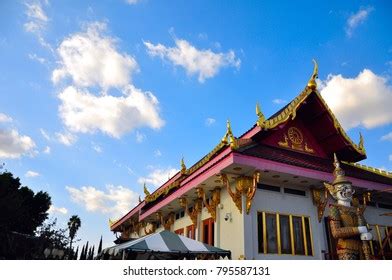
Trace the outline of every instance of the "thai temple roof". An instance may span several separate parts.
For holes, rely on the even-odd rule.
[[[134,216],[141,209],[148,209],[163,199],[168,195],[180,189],[182,181],[218,156],[226,156],[232,152],[258,157],[295,166],[331,173],[333,169],[333,154],[336,152],[340,159],[348,176],[389,185],[392,185],[392,173],[356,163],[366,158],[363,138],[361,134],[358,145],[349,137],[317,89],[316,81],[318,68],[316,62],[314,71],[305,89],[289,103],[266,120],[258,104],[256,106],[257,121],[253,126],[238,138],[233,135],[231,124],[227,121],[227,130],[220,142],[207,154],[189,168],[187,168],[183,159],[181,161],[181,170],[151,194],[145,186],[144,190],[145,196],[144,200],[139,200],[139,204],[123,217],[118,220],[109,222],[111,230],[116,231],[122,223]],[[270,136],[286,124],[295,120],[299,116],[306,120],[311,116],[310,122],[306,124],[307,128],[324,142],[321,147],[325,156],[319,156],[309,153],[302,153],[280,147],[276,147],[263,143],[263,139]]]

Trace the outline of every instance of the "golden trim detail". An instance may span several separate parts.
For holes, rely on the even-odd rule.
[[[197,227],[197,223],[198,215],[201,213],[202,209],[202,201],[203,200],[199,199],[194,200],[194,205],[192,209],[192,211],[189,211],[188,203],[186,198],[185,197],[181,197],[180,199],[179,197],[179,203],[182,208],[184,208],[185,213],[189,216],[196,229]]]
[[[290,238],[291,244],[292,253],[290,254],[295,255],[295,247],[294,232],[293,221],[292,219],[293,215],[289,215],[290,234]]]
[[[305,218],[304,216],[301,217],[303,236],[304,250],[305,256],[309,256],[308,255],[307,240],[306,235]]]
[[[313,203],[317,208],[318,221],[321,222],[322,218],[324,214],[325,209],[328,199],[328,192],[327,188],[321,189],[319,189],[311,188],[312,199]]]
[[[217,207],[220,202],[220,198],[221,188],[219,187],[213,188],[215,189],[210,192],[212,193],[209,204],[207,201],[205,192],[203,188],[201,187],[197,187],[196,190],[198,197],[198,198],[202,200],[204,205],[207,209],[211,216],[214,220],[216,223],[216,213]]]
[[[155,232],[157,228],[155,223],[150,223],[151,225],[151,229],[148,230],[146,229],[147,225],[144,225],[144,231],[146,235],[148,235],[154,233],[155,233]]]
[[[267,254],[267,237],[266,220],[266,213],[264,212],[262,212],[263,226],[263,244],[264,254]]]
[[[232,191],[227,175],[222,173],[220,176],[223,185],[226,189],[239,211],[242,214],[242,195],[245,195],[246,200],[245,203],[246,210],[246,214],[249,214],[256,191],[257,185],[260,181],[260,172],[255,170],[253,177],[245,176],[241,176],[235,179],[235,192]]]
[[[276,213],[276,220],[277,236],[277,250],[279,255],[282,254],[281,251],[281,240],[280,223],[280,218],[279,213]]]
[[[353,163],[345,161],[341,161],[345,164],[365,170],[376,174],[381,175],[388,178],[392,178],[392,172],[387,172],[387,171],[372,167],[357,163]]]

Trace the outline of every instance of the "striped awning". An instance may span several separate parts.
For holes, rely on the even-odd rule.
[[[215,254],[224,257],[230,257],[231,251],[221,249],[186,237],[181,235],[178,235],[172,232],[164,230],[163,231],[142,237],[136,240],[126,242],[122,244],[104,249],[101,253],[116,256],[124,251],[129,252],[156,252],[163,253],[192,254]]]

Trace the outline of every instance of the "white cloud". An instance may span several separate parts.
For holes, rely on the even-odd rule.
[[[31,60],[36,61],[42,64],[45,64],[46,63],[46,59],[38,56],[37,54],[28,54],[28,56]]]
[[[34,149],[36,145],[32,139],[28,136],[20,135],[18,131],[14,129],[7,130],[0,128],[0,158],[5,158],[14,159],[19,158],[23,155],[28,155],[32,156],[37,152]]]
[[[83,87],[100,86],[105,92],[109,87],[121,88],[127,86],[131,81],[131,74],[139,69],[136,61],[131,55],[119,53],[116,48],[116,39],[100,34],[106,31],[106,23],[95,22],[88,25],[85,32],[77,33],[70,36],[64,40],[62,42],[57,50],[60,59],[59,63],[60,67],[54,70],[52,74],[52,82],[57,83],[68,76],[77,87]]]
[[[138,204],[138,198],[139,194],[125,187],[121,186],[107,185],[105,191],[100,190],[92,186],[82,186],[81,188],[77,188],[69,186],[66,186],[66,189],[70,195],[71,199],[76,203],[80,205],[85,207],[87,211],[100,213],[112,215],[116,217],[120,217],[129,211],[133,207]]]
[[[280,99],[275,99],[272,101],[274,104],[278,104],[278,105],[286,103],[286,100]]]
[[[210,118],[210,117],[205,120],[205,125],[209,127],[213,125],[214,123],[215,125],[216,120],[214,118]]]
[[[67,209],[64,207],[56,207],[53,205],[51,205],[48,211],[48,213],[53,214],[57,213],[59,214],[66,215],[68,213],[68,209]]]
[[[50,44],[46,42],[42,34],[46,27],[49,19],[45,12],[43,8],[42,1],[36,0],[38,1],[30,1],[25,3],[26,8],[25,13],[27,18],[27,22],[25,22],[24,27],[25,31],[34,34],[37,38],[40,44],[44,47],[48,49],[53,52],[53,50]],[[48,5],[48,1],[44,1],[44,5]]]
[[[58,95],[62,103],[59,108],[60,116],[64,123],[72,132],[93,133],[99,130],[113,137],[118,138],[124,134],[131,131],[136,128],[144,126],[148,126],[154,129],[158,129],[163,126],[164,122],[159,116],[158,111],[158,99],[151,93],[142,91],[130,85],[123,91],[123,96],[118,97],[107,95],[97,97],[87,91],[78,90],[74,87],[70,86]]]
[[[166,59],[173,63],[174,65],[183,67],[186,70],[188,75],[198,75],[198,81],[202,83],[207,79],[215,76],[222,67],[232,66],[239,68],[241,63],[240,59],[236,58],[234,51],[230,51],[226,53],[216,53],[208,49],[200,50],[191,45],[188,41],[180,39],[175,39],[176,47],[167,47],[161,44],[155,45],[149,42],[144,42],[145,45],[150,56],[158,56],[162,59]]]
[[[46,23],[48,22],[48,18],[42,7],[40,2],[38,0],[37,2],[27,3],[25,3],[26,8],[25,12],[28,20],[24,25],[26,31],[31,32],[33,33],[43,31],[41,30],[45,28]]]
[[[375,10],[374,9],[373,7],[370,7],[366,8],[360,8],[358,12],[356,13],[351,15],[348,19],[346,23],[346,33],[348,37],[351,37],[355,29],[366,20],[371,11]]]
[[[47,16],[43,10],[40,3],[38,2],[34,2],[36,3],[25,3],[27,10],[26,8],[26,13],[29,18],[31,19],[35,19],[43,22],[47,22],[48,21],[48,17]]]
[[[173,168],[169,167],[170,168],[162,169],[158,168],[153,170],[146,176],[148,177],[141,177],[138,179],[138,183],[142,184],[146,183],[148,185],[152,185],[156,187],[160,186],[164,183],[170,178],[178,172],[178,169]]]
[[[101,146],[97,145],[99,144],[93,143],[92,142],[92,146],[93,150],[94,150],[98,153],[102,153],[102,150]]]
[[[3,113],[0,113],[0,123],[5,123],[14,121],[12,119],[12,118]]]
[[[62,42],[57,50],[59,57],[59,67],[52,72],[52,82],[57,83],[64,78],[69,85],[57,95],[61,102],[59,109],[59,114],[64,124],[71,133],[95,133],[99,131],[112,137],[117,138],[137,128],[147,126],[157,130],[165,124],[159,115],[159,103],[156,97],[150,92],[139,89],[131,84],[131,75],[138,70],[138,65],[133,57],[125,53],[120,53],[116,47],[116,39],[105,35],[106,23],[96,22],[87,25],[84,32],[72,34]],[[107,93],[112,87],[121,95],[112,95]],[[98,88],[102,90],[101,94],[97,95],[93,92]]]
[[[142,143],[145,139],[146,138],[145,134],[140,133],[142,132],[136,131],[136,140],[138,143]]]
[[[371,70],[365,69],[354,78],[345,78],[341,75],[328,75],[326,81],[322,81],[320,87],[320,92],[345,129],[349,129],[354,127],[363,126],[366,128],[372,128],[392,123],[392,87],[388,85],[386,78],[376,75]]]
[[[48,133],[49,132],[47,132],[42,128],[40,128],[40,132],[43,137],[48,141],[52,140],[51,139],[51,138]]]
[[[141,1],[139,0],[125,0],[126,2],[127,3],[131,5],[137,4],[137,3]]]
[[[37,172],[29,170],[29,171],[26,172],[25,177],[31,178],[33,177],[37,177],[41,175]]]
[[[77,138],[77,137],[69,132],[66,132],[62,133],[59,132],[55,133],[57,141],[64,145],[69,146],[73,145],[76,142]]]
[[[158,149],[156,151],[155,149],[154,156],[157,157],[161,157],[162,155],[161,151]]]
[[[43,153],[48,154],[52,153],[51,152],[51,148],[48,146],[46,146],[43,151]]]
[[[392,132],[389,133],[381,137],[381,140],[384,141],[392,141]]]

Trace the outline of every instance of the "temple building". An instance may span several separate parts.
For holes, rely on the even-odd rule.
[[[139,204],[118,220],[110,223],[111,232],[120,233],[120,240],[129,240],[164,230],[170,231],[230,251],[233,259],[336,259],[337,242],[332,235],[329,220],[329,205],[333,200],[323,183],[334,181],[334,155],[340,160],[340,167],[355,191],[352,201],[353,207],[360,207],[366,220],[366,225],[373,236],[369,242],[372,259],[391,259],[392,245],[392,173],[359,164],[366,156],[363,137],[360,135],[358,144],[354,143],[346,133],[318,91],[316,81],[317,63],[306,88],[288,104],[269,118],[265,118],[258,105],[256,105],[256,123],[240,136],[235,137],[228,121],[227,131],[214,149],[189,168],[181,161],[181,170],[151,194],[144,186],[145,199],[139,199]]]

